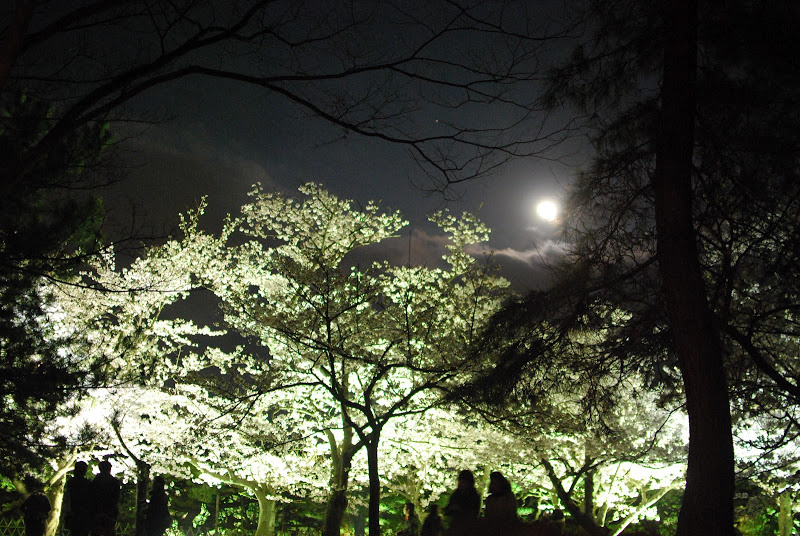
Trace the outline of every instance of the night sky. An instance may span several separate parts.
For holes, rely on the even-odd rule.
[[[556,260],[560,247],[555,241],[555,226],[536,217],[535,203],[542,198],[559,198],[573,171],[571,167],[552,161],[533,158],[515,160],[490,177],[476,179],[454,187],[450,201],[437,192],[426,192],[416,185],[425,184],[426,175],[403,149],[392,144],[355,135],[342,140],[336,130],[317,118],[305,116],[298,109],[287,108],[280,98],[237,84],[196,78],[161,88],[141,100],[141,105],[167,109],[176,117],[140,131],[123,146],[124,161],[128,164],[127,179],[106,192],[106,204],[125,220],[131,205],[136,206],[138,222],[145,218],[158,228],[173,228],[179,213],[196,206],[202,196],[209,197],[205,223],[213,230],[227,212],[237,214],[254,182],[297,196],[296,187],[308,181],[320,183],[336,195],[362,202],[379,199],[387,209],[400,210],[410,222],[404,233],[412,232],[412,262],[431,263],[442,251],[432,249],[434,227],[426,221],[426,215],[445,206],[455,213],[476,210],[493,231],[489,246],[516,289],[522,291],[542,285],[546,281],[542,260]],[[399,243],[387,246],[387,255],[394,255],[397,262],[407,262],[408,235]],[[123,124],[119,126],[120,132],[129,132]]]
[[[561,248],[555,241],[555,226],[537,217],[534,205],[543,198],[557,199],[584,158],[574,141],[534,158],[518,159],[496,170],[491,176],[456,185],[446,196],[422,191],[428,178],[401,146],[351,133],[343,139],[343,132],[276,94],[248,84],[194,75],[151,88],[124,106],[134,116],[168,118],[148,126],[132,123],[111,123],[119,139],[127,179],[103,192],[107,207],[123,227],[134,205],[137,222],[153,225],[157,229],[174,229],[178,213],[196,206],[202,196],[209,196],[205,225],[214,230],[227,212],[237,214],[254,182],[294,195],[299,184],[316,181],[336,195],[362,202],[379,199],[387,209],[400,210],[410,222],[411,249],[408,234],[396,244],[386,244],[385,255],[396,262],[407,262],[410,248],[413,263],[435,263],[442,251],[435,249],[435,229],[424,216],[446,205],[452,212],[477,211],[493,231],[489,247],[503,267],[503,273],[520,292],[547,284],[543,261],[555,261]],[[479,108],[472,109],[477,126],[503,124]],[[436,123],[437,115],[422,115],[408,120]],[[545,14],[551,5],[542,1],[531,8]],[[569,154],[569,165],[552,160]]]

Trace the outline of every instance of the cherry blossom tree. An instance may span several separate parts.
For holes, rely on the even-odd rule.
[[[203,210],[202,206],[182,219],[182,237],[146,249],[145,254],[123,268],[118,268],[112,255],[108,254],[96,258],[76,285],[59,285],[58,293],[63,329],[71,332],[76,345],[73,351],[88,353],[99,366],[95,372],[95,382],[105,389],[104,403],[98,402],[102,390],[96,390],[82,404],[93,417],[83,423],[99,429],[113,430],[113,443],[118,451],[127,453],[137,475],[137,523],[143,512],[151,468],[184,476],[192,476],[165,460],[181,460],[183,464],[194,462],[206,473],[225,472],[224,468],[202,463],[203,456],[189,449],[179,452],[174,446],[163,443],[183,437],[182,444],[196,444],[197,436],[186,439],[190,423],[197,431],[200,420],[174,420],[175,407],[185,403],[166,398],[162,391],[165,385],[188,371],[197,372],[201,366],[193,356],[199,344],[198,338],[223,334],[200,326],[168,309],[197,289],[192,274],[198,255],[197,221]],[[264,480],[257,485],[244,486],[255,493],[261,505],[268,498],[261,493]],[[252,478],[232,474],[230,478],[239,483],[255,482]],[[259,534],[269,534],[269,521],[259,522]],[[184,423],[183,436],[174,429],[176,422]],[[207,405],[197,415],[207,415],[213,406]],[[220,450],[233,460],[230,447]],[[135,385],[148,387],[142,391],[136,390]]]
[[[144,254],[125,266],[119,266],[112,251],[92,258],[88,267],[72,284],[57,284],[55,291],[58,304],[60,329],[70,333],[74,346],[70,352],[91,358],[94,373],[93,385],[130,383],[159,385],[169,378],[175,367],[180,364],[182,350],[197,344],[197,337],[221,336],[222,332],[199,326],[193,321],[169,309],[198,288],[192,276],[192,268],[199,254],[197,223],[203,207],[182,217],[181,230],[183,236],[146,249]]]
[[[499,315],[493,320],[493,328],[477,354],[480,370],[465,398],[474,408],[515,433],[528,434],[559,504],[590,533],[603,533],[603,524],[628,523],[640,515],[627,508],[629,519],[607,520],[608,504],[595,505],[595,495],[604,485],[607,493],[612,487],[608,472],[619,475],[618,469],[623,462],[650,466],[680,474],[688,437],[680,401],[653,389],[653,378],[634,368],[622,369],[610,340],[616,337],[616,326],[623,326],[630,316],[629,312],[599,303],[578,313],[571,309],[574,304],[567,299],[559,303],[554,292],[547,303],[536,302],[541,322],[524,332],[510,332],[505,329],[509,316]],[[643,481],[628,480],[626,488],[664,495],[679,480],[677,476],[667,483],[661,477]],[[530,314],[531,302],[511,308],[510,314]],[[576,322],[563,322],[563,310],[569,310],[580,319]],[[625,503],[625,495],[617,484],[614,502]],[[582,490],[582,498],[575,497]]]
[[[457,218],[444,212],[431,217],[449,239],[442,268],[394,266],[378,261],[362,269],[348,260],[360,249],[393,237],[406,223],[398,213],[385,213],[373,201],[358,210],[350,200],[340,200],[313,183],[299,188],[305,199],[299,201],[257,188],[252,192],[253,202],[243,207],[241,219],[230,219],[216,243],[209,239],[204,283],[221,298],[227,325],[258,343],[262,350],[240,365],[256,376],[252,388],[277,374],[288,387],[310,388],[314,395],[298,402],[308,404],[307,411],[331,421],[323,425],[331,451],[331,493],[323,531],[327,535],[338,534],[347,501],[347,490],[353,458],[362,447],[366,449],[369,472],[371,534],[377,534],[380,485],[378,462],[380,441],[386,424],[393,419],[424,411],[436,403],[436,389],[460,380],[466,372],[464,357],[492,312],[498,308],[508,285],[490,266],[467,254],[467,246],[487,240],[489,230],[471,215]],[[248,239],[234,243],[233,232],[242,231]]]
[[[794,530],[794,512],[800,487],[800,458],[797,451],[797,435],[793,428],[791,420],[795,418],[796,408],[786,407],[735,421],[734,436],[736,450],[737,472],[737,481],[741,490],[740,496],[746,496],[747,500],[740,510],[753,517],[763,516],[768,511],[772,509],[777,513],[778,531],[779,536],[792,534]],[[787,421],[786,415],[793,416]]]
[[[429,504],[449,495],[455,489],[457,473],[464,468],[476,472],[479,482],[493,470],[501,470],[521,487],[531,482],[523,482],[525,470],[535,458],[535,452],[524,438],[511,434],[457,408],[436,407],[424,413],[392,421],[387,428],[382,446],[385,485],[417,505],[421,511]],[[539,481],[544,480],[544,473],[538,472]]]
[[[540,459],[559,501],[572,516],[589,527],[615,525],[620,532],[668,492],[683,484],[685,449],[688,439],[687,423],[682,412],[660,407],[652,393],[631,388],[624,394],[613,410],[603,417],[601,424],[581,423],[579,417],[568,424],[573,428],[554,429],[545,433],[538,439]],[[574,401],[563,400],[562,405],[580,410]],[[628,507],[637,497],[642,497],[638,508]],[[612,506],[615,511],[615,519],[608,519],[607,515]],[[583,497],[575,497],[582,489]],[[645,499],[652,496],[652,502]]]
[[[215,400],[203,387],[187,384],[171,389],[135,386],[117,387],[111,392],[97,390],[84,400],[82,411],[63,425],[74,428],[88,427],[114,430],[106,435],[105,450],[94,455],[111,452],[118,453],[120,469],[129,476],[138,475],[141,461],[146,463],[149,470],[179,478],[189,479],[203,485],[219,486],[222,482],[239,488],[256,498],[260,509],[255,536],[274,536],[276,507],[290,495],[302,495],[322,501],[328,484],[321,460],[327,449],[307,431],[307,423],[295,419],[296,415],[281,409],[291,406],[291,400],[278,400],[278,396],[257,400],[246,413],[232,411],[225,401]]]
[[[107,250],[89,257],[84,271],[73,277],[47,282],[45,292],[53,298],[46,312],[46,322],[53,336],[63,341],[60,350],[63,358],[82,370],[83,383],[62,400],[60,413],[68,416],[93,406],[100,391],[123,385],[162,385],[180,361],[182,352],[193,343],[193,338],[213,336],[218,333],[167,311],[186,296],[193,289],[189,267],[193,261],[191,242],[199,211],[189,214],[183,223],[183,238],[148,248],[142,256],[119,268],[112,252]],[[116,431],[112,418],[95,424],[95,428],[64,425],[51,426],[40,440],[62,443],[65,461],[89,453],[100,431]],[[137,462],[137,531],[143,530],[142,519],[149,481],[150,464],[131,452],[120,437],[117,443]],[[50,491],[54,520],[53,531],[57,525],[64,478],[53,482]],[[100,442],[107,445],[113,442],[106,436]],[[53,470],[57,473],[63,469],[60,464]]]

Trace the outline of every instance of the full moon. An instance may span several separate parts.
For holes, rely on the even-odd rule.
[[[553,201],[549,200],[543,200],[538,203],[536,207],[536,211],[539,217],[549,222],[552,222],[556,220],[558,213],[558,207]]]

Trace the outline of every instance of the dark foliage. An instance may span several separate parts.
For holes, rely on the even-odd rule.
[[[0,200],[0,400],[0,454],[5,461],[3,470],[10,475],[26,466],[35,466],[60,446],[51,439],[45,439],[45,430],[61,404],[78,390],[87,367],[78,358],[63,351],[68,341],[67,335],[57,333],[45,316],[52,300],[47,289],[47,281],[70,279],[87,254],[95,253],[100,242],[99,226],[102,220],[102,203],[82,191],[94,180],[91,171],[97,164],[110,135],[102,127],[92,126],[77,131],[71,136],[62,140],[49,156],[28,172],[27,179]],[[50,120],[51,107],[21,96],[0,118],[0,178],[15,167],[21,153],[45,131]]]
[[[791,66],[799,43],[794,27],[800,17],[797,4],[791,3],[733,3],[725,11],[702,3],[700,10],[697,120],[694,159],[694,222],[710,303],[722,333],[732,398],[740,416],[761,415],[800,401],[799,371],[793,363],[800,340],[794,317],[800,304],[800,176],[800,105],[800,78]],[[554,288],[510,305],[496,319],[492,337],[498,357],[494,370],[477,383],[490,399],[528,383],[529,374],[542,375],[565,329],[606,329],[607,339],[578,361],[561,363],[584,374],[615,378],[634,371],[644,374],[650,387],[661,389],[665,396],[682,396],[657,266],[654,203],[652,187],[658,114],[660,9],[653,3],[626,2],[611,8],[603,2],[589,7],[594,17],[593,37],[577,47],[570,63],[552,72],[549,103],[570,101],[596,118],[593,132],[596,154],[592,167],[578,176],[570,190],[564,211],[568,215],[561,238],[572,248]],[[631,315],[623,323],[599,312],[615,307]],[[781,417],[795,419],[784,410]]]
[[[566,205],[563,238],[571,249],[555,289],[512,306],[497,320],[512,347],[496,353],[496,369],[482,380],[488,394],[524,388],[554,360],[590,387],[585,405],[601,414],[613,398],[606,387],[636,372],[667,399],[683,397],[683,386],[692,384],[695,417],[710,407],[710,395],[698,402],[713,383],[702,364],[716,360],[714,343],[692,355],[689,341],[706,342],[675,328],[708,324],[707,339],[720,339],[734,423],[758,416],[760,425],[779,441],[792,441],[798,436],[796,408],[800,397],[800,373],[795,360],[800,341],[797,325],[800,235],[800,105],[800,74],[792,67],[800,39],[795,29],[800,18],[800,6],[793,2],[731,2],[721,9],[717,3],[698,3],[696,83],[673,88],[694,117],[693,133],[678,132],[694,142],[691,159],[691,224],[679,233],[693,240],[673,240],[674,229],[655,224],[681,207],[665,205],[665,183],[677,184],[681,177],[662,175],[665,149],[681,140],[661,137],[674,118],[663,114],[670,71],[662,59],[671,37],[664,9],[681,3],[637,2],[588,2],[583,18],[587,31],[569,61],[553,71],[548,104],[569,103],[592,118],[590,134],[596,148],[593,164],[575,180]],[[671,267],[669,281],[661,279],[667,266],[680,268],[670,256],[664,256],[665,236],[676,247],[695,242],[702,280],[698,286],[693,270],[685,270],[685,285],[706,289],[702,300],[712,312],[710,323],[702,308],[680,307],[689,303]],[[516,344],[525,338],[553,343],[564,330],[602,329],[602,342],[583,348],[576,360],[563,355],[569,348],[543,348],[541,343]],[[706,497],[691,496],[692,515],[710,508]],[[692,482],[711,481],[728,475],[708,475],[701,466]],[[718,418],[727,404],[714,397]],[[715,443],[731,440],[724,430]],[[571,304],[561,312],[550,303]],[[728,525],[723,511],[716,525]]]

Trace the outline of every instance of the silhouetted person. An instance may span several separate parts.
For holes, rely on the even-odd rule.
[[[148,503],[145,512],[145,516],[144,523],[146,536],[163,536],[165,532],[172,524],[172,519],[169,510],[168,499],[165,490],[165,480],[161,475],[154,477]]]
[[[428,507],[428,514],[423,523],[420,532],[420,536],[442,536],[444,533],[444,528],[443,521],[439,513],[439,508],[437,504],[431,503]]]
[[[94,514],[91,532],[92,536],[114,536],[116,521],[119,513],[120,481],[111,475],[111,463],[107,460],[103,460],[98,465],[100,472],[90,483],[90,499],[94,509]]]
[[[49,499],[43,494],[41,484],[36,483],[32,487],[33,491],[20,506],[23,516],[26,536],[43,536],[48,515],[51,509],[51,505]]]
[[[413,503],[407,502],[404,506],[404,524],[402,529],[398,532],[398,536],[419,536],[420,526],[420,522],[419,518],[415,512],[415,507]]]
[[[70,536],[87,536],[92,526],[92,507],[90,495],[90,482],[86,477],[88,466],[85,461],[76,461],[73,470],[73,476],[68,479],[65,485],[63,504],[64,525],[70,532]]]
[[[462,470],[458,476],[458,482],[456,490],[450,496],[448,503],[444,509],[444,514],[450,519],[448,531],[448,535],[453,536],[461,536],[470,534],[474,531],[477,524],[480,508],[480,496],[475,488],[474,477],[473,473],[469,470]]]
[[[500,472],[495,471],[490,474],[490,478],[488,490],[489,494],[484,501],[484,517],[487,534],[510,534],[520,529],[521,522],[517,514],[517,501],[514,495],[509,482]]]

